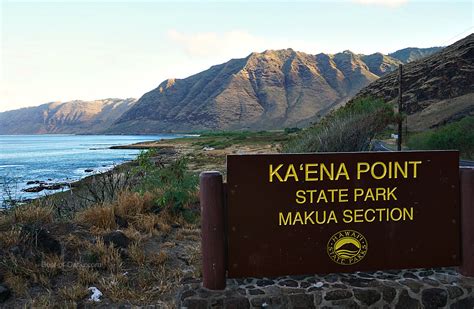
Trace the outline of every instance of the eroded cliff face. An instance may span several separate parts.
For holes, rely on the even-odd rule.
[[[404,65],[403,70],[403,101],[406,107],[410,130],[422,130],[444,124],[461,118],[465,116],[474,114],[474,33],[467,37],[445,48],[441,51],[432,55]],[[353,99],[369,96],[381,98],[387,101],[395,101],[398,94],[398,72],[391,72],[361,90]]]
[[[359,90],[387,72],[396,69],[400,61],[387,56],[380,57],[376,54],[368,56],[358,55],[348,51],[332,55],[323,54],[313,55],[288,49],[284,50],[271,50],[260,53],[253,53],[242,59],[233,59],[226,63],[214,66],[207,70],[184,79],[166,80],[155,89],[147,93],[111,127],[110,132],[123,133],[136,133],[170,131],[182,131],[220,129],[272,129],[305,125],[325,114],[335,107],[344,103]]]
[[[115,121],[126,111],[130,109],[136,101],[136,99],[103,99],[105,100],[85,101],[77,100],[63,103],[59,102],[48,103],[35,107],[31,107],[0,113],[0,134],[34,134],[57,133],[94,133],[102,131],[110,126]]]

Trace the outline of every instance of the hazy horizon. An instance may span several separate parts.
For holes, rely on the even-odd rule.
[[[341,52],[347,49],[359,54],[386,53],[409,47],[423,48],[448,45],[468,35],[473,28],[473,2],[437,2],[394,0],[358,0],[333,3],[323,1],[287,2],[271,2],[227,1],[201,3],[152,1],[135,3],[101,1],[85,2],[58,1],[54,3],[13,1],[0,2],[1,17],[0,112],[52,102],[78,100],[97,100],[109,98],[137,98],[156,87],[166,78],[184,78],[234,58],[243,58],[252,52],[288,48],[312,54]]]

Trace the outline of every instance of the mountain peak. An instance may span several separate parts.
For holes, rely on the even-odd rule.
[[[474,107],[472,103],[474,96],[474,34],[467,37],[443,49],[437,47],[426,49],[406,48],[389,55],[396,56],[408,62],[403,69],[403,79],[404,87],[403,102],[406,107],[406,111],[411,130],[422,130],[438,126],[474,113]],[[382,77],[378,80],[364,88],[353,99],[370,96],[383,99],[388,102],[397,99],[398,74],[394,72]],[[415,60],[409,60],[429,52],[433,53],[423,58]]]
[[[52,102],[33,107],[24,108],[0,113],[0,134],[33,134],[56,133],[92,133],[101,131],[108,127],[115,121],[136,102],[136,99],[130,98],[125,99],[109,98],[94,101],[75,100],[66,102]]]

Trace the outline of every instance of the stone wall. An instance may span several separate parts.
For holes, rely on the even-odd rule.
[[[213,291],[203,288],[200,279],[187,278],[183,280],[183,287],[177,296],[177,307],[190,309],[201,308],[327,308],[451,308],[474,309],[474,278],[461,276],[454,268],[441,268],[437,269],[421,269],[368,272],[360,272],[345,274],[331,274],[323,276],[289,276],[270,279],[262,278],[228,279],[226,289],[222,291]]]

